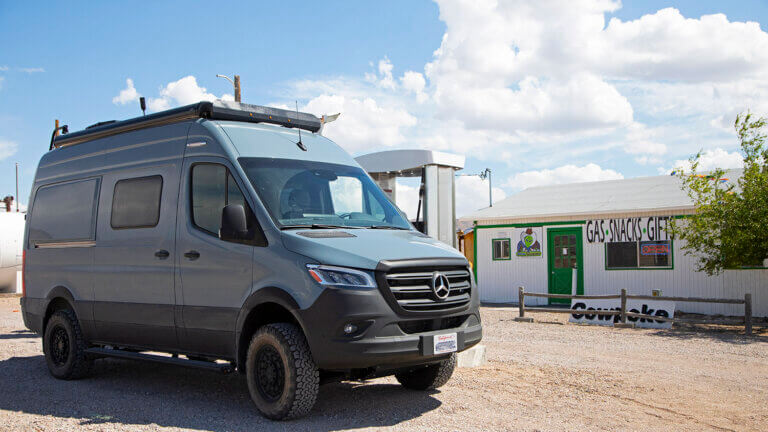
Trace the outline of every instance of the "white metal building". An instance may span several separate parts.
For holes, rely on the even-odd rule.
[[[670,219],[693,213],[692,202],[680,186],[680,180],[673,175],[528,188],[490,207],[461,218],[475,225],[474,264],[481,300],[487,302],[517,302],[518,286],[524,286],[527,292],[572,293],[572,269],[576,268],[578,294],[618,294],[623,287],[631,294],[653,295],[653,290],[661,290],[664,296],[720,298],[743,298],[746,292],[752,293],[754,316],[768,316],[768,270],[765,266],[728,270],[718,276],[711,277],[695,270],[695,259],[686,255],[680,248],[681,241],[670,238],[664,229]],[[744,315],[743,306],[701,303],[677,303],[677,309],[687,312],[733,315]],[[529,298],[525,304],[542,305],[548,303],[546,298]],[[730,182],[740,173],[731,171]]]

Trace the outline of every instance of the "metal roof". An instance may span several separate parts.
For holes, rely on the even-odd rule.
[[[393,172],[397,173],[401,176],[420,176],[422,167],[426,165],[437,165],[451,167],[457,170],[463,169],[465,162],[465,156],[435,151],[418,149],[420,150],[394,150],[384,151],[363,155],[356,158],[356,161],[369,173],[384,173]]]
[[[575,220],[586,216],[631,213],[648,213],[654,211],[673,211],[679,214],[691,213],[693,209],[693,202],[681,188],[682,182],[677,176],[666,175],[658,176],[604,181],[551,185],[528,188],[501,201],[461,218],[465,221],[558,218],[562,220]],[[730,183],[736,181],[742,170],[732,170],[727,172]]]

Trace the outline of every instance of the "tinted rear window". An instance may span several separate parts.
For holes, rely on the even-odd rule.
[[[156,226],[159,220],[162,188],[162,176],[157,176],[120,180],[115,184],[113,197],[111,217],[111,226],[116,229],[127,228],[147,228]]]
[[[36,194],[30,221],[29,238],[31,244],[49,242],[93,240],[95,231],[95,204],[98,193],[99,179],[84,180],[41,187]]]

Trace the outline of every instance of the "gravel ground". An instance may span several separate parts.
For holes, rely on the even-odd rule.
[[[13,431],[48,430],[130,431],[143,430],[349,430],[354,429],[441,430],[765,430],[768,420],[768,336],[764,326],[758,336],[747,338],[730,329],[682,329],[664,330],[616,329],[565,324],[563,315],[535,314],[536,324],[514,322],[515,308],[483,308],[488,363],[480,368],[458,369],[451,381],[437,392],[404,391],[391,377],[360,383],[347,382],[322,386],[318,402],[309,417],[285,423],[273,423],[260,417],[250,401],[244,379],[236,374],[228,375],[164,365],[110,359],[97,361],[93,376],[85,380],[68,382],[54,380],[48,373],[38,337],[24,330],[16,298],[0,298],[0,429]]]

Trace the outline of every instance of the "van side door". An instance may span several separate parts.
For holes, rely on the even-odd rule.
[[[183,351],[204,355],[233,358],[235,350],[235,333],[238,314],[242,305],[251,292],[253,277],[253,255],[255,246],[253,242],[238,242],[221,240],[219,234],[223,207],[229,204],[239,204],[244,206],[250,228],[258,225],[243,193],[243,184],[226,159],[215,157],[186,157],[184,163],[177,229],[177,265],[180,275],[182,290],[181,302],[183,326],[179,329],[180,341]]]
[[[174,290],[174,249],[180,165],[180,160],[157,166],[143,166],[105,173],[103,177],[98,223],[94,278],[94,315],[98,341],[111,344],[172,350],[178,346],[174,316],[175,295]]]

